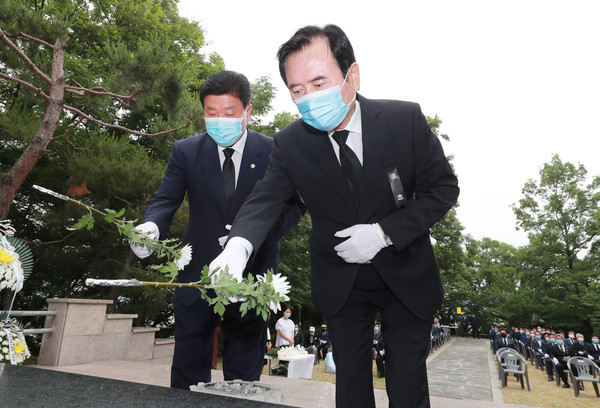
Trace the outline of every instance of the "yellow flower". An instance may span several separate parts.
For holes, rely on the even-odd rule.
[[[14,347],[14,350],[16,354],[19,354],[27,352],[28,349],[26,344],[25,342],[21,340],[17,340],[17,341]]]
[[[1,249],[0,252],[0,262],[9,263],[10,263],[16,260],[15,259],[11,254],[10,252],[9,252],[5,249]]]

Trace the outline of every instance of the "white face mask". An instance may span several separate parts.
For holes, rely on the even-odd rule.
[[[584,338],[583,337],[579,337],[576,339],[580,342],[583,342],[584,340]]]
[[[570,339],[574,339],[575,337],[575,336],[571,334],[568,336]]]

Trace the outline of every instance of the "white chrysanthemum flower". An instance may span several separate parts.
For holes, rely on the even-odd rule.
[[[291,287],[287,281],[287,277],[282,276],[280,272],[279,274],[273,274],[271,284],[278,295],[283,297],[285,301],[289,301],[289,297],[287,295]],[[275,313],[281,310],[280,302],[270,301],[269,304],[269,308]],[[257,280],[264,284],[266,279],[266,275],[257,275]]]
[[[178,270],[181,270],[190,263],[192,256],[192,249],[191,245],[187,244],[181,249],[181,257],[176,260],[175,261],[176,264],[178,268]]]

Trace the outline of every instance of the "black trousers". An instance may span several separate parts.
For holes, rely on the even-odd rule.
[[[222,320],[205,301],[200,298],[190,306],[182,305],[175,296],[174,304],[175,324],[175,347],[171,372],[171,387],[189,390],[189,385],[195,385],[199,382],[210,382],[215,331],[220,323],[224,341],[223,356],[223,368],[224,380],[230,380],[239,379],[249,381],[258,381],[262,372],[266,341],[266,330],[267,322],[253,312],[249,312],[242,318],[239,309],[239,303],[234,303],[226,306],[226,310]]]
[[[556,367],[558,374],[563,382],[566,384],[568,383],[568,374],[564,371],[569,369],[565,361],[559,361],[559,364],[556,365]]]
[[[399,299],[395,297],[373,267],[369,265],[364,265],[360,268],[349,298],[341,311],[334,316],[328,317],[334,359],[336,366],[336,407],[341,408],[364,408],[375,407],[372,364],[373,325],[378,311],[381,311],[382,335],[385,342],[386,386],[390,407],[403,408],[426,408],[430,406],[429,400],[426,363],[429,348],[430,334],[433,317],[424,321],[407,310]]]

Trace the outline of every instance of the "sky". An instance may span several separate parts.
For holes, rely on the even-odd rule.
[[[228,69],[244,73],[251,82],[267,74],[278,90],[273,103],[274,112],[298,113],[279,75],[276,57],[277,50],[300,26],[337,24],[345,31],[352,44],[360,70],[361,94],[370,99],[396,99],[418,102],[425,114],[442,120],[440,131],[450,137],[450,142],[443,142],[445,153],[452,155],[461,190],[457,212],[465,233],[476,239],[487,237],[516,246],[527,245],[526,232],[516,230],[516,218],[510,206],[522,199],[522,187],[528,179],[539,180],[539,169],[557,153],[564,162],[584,165],[590,175],[600,175],[600,132],[596,122],[600,116],[600,2],[593,0],[545,1],[531,0],[458,0],[334,1],[230,0],[226,2],[181,0],[179,4],[180,15],[198,22],[205,32],[206,52],[216,52],[222,56]]]

